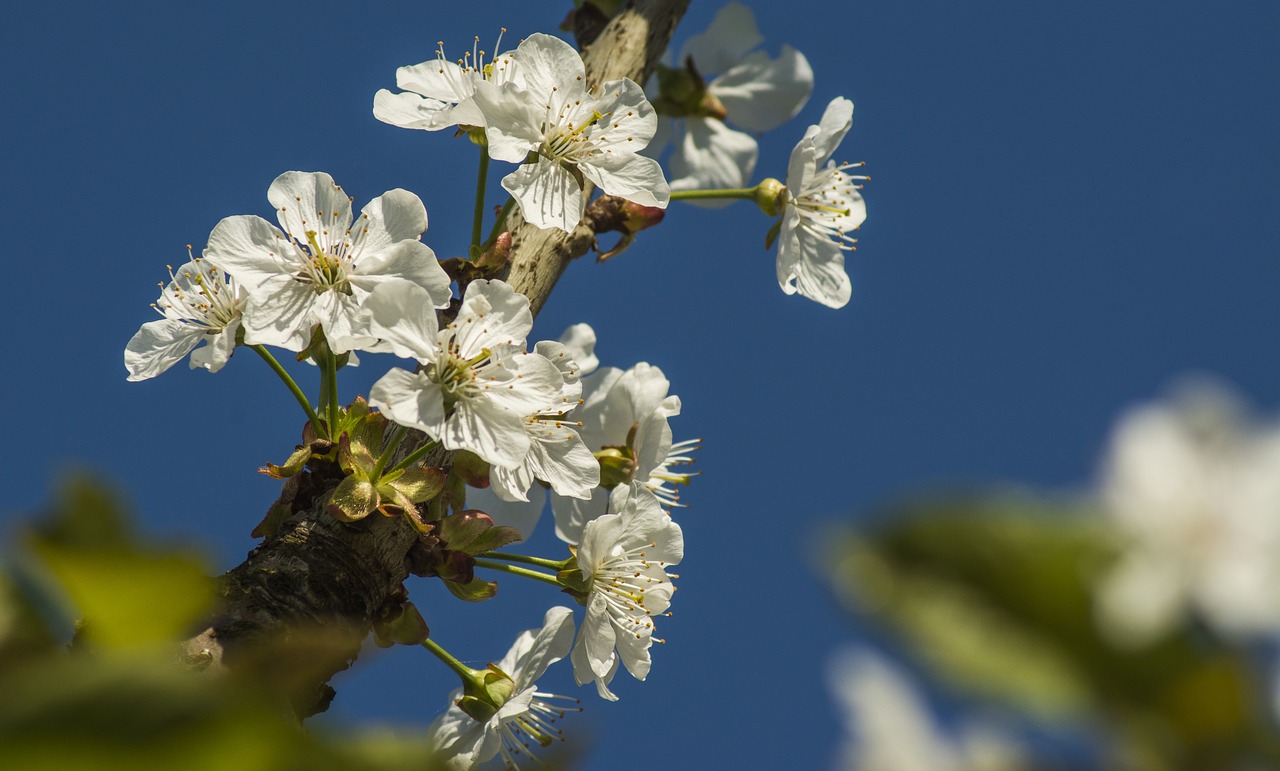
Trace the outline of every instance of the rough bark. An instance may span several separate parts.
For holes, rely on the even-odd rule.
[[[279,681],[291,698],[293,711],[301,718],[325,709],[334,693],[326,681],[354,660],[383,603],[407,579],[406,557],[417,536],[402,520],[372,516],[354,526],[338,522],[325,513],[326,495],[337,480],[311,476],[291,498],[292,514],[275,535],[269,537],[221,579],[221,604],[206,628],[183,644],[184,659],[211,672],[231,672]],[[615,17],[583,53],[589,79],[597,83],[625,77],[644,83],[688,5],[688,0],[640,0]],[[587,220],[571,233],[534,228],[512,212],[513,257],[507,280],[528,298],[536,315],[570,261],[586,253],[595,242],[595,233]]]

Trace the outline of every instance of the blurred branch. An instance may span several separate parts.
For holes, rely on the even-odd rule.
[[[210,671],[245,670],[287,684],[294,712],[300,719],[325,709],[334,693],[326,681],[355,658],[379,608],[409,575],[404,561],[417,536],[402,520],[372,517],[355,527],[337,522],[325,513],[327,495],[338,480],[313,478],[303,482],[301,491],[288,485],[280,503],[292,512],[274,534],[222,578],[220,605],[205,629],[184,643],[183,658]],[[589,79],[598,84],[625,77],[644,84],[688,6],[688,0],[639,0],[619,13],[583,53]],[[581,224],[572,233],[534,228],[513,211],[510,219],[514,250],[507,281],[528,297],[534,314],[538,313],[570,261],[586,253],[596,240],[591,225]],[[320,650],[299,651],[299,646],[320,638]],[[447,462],[443,453],[427,463]],[[306,660],[307,670],[298,670],[299,660]],[[405,442],[406,453],[417,445]]]

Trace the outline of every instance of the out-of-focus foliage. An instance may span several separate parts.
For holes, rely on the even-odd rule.
[[[1007,706],[1045,725],[1093,724],[1106,730],[1109,741],[1107,768],[1176,769],[1280,768],[1280,747],[1271,718],[1265,714],[1263,685],[1267,680],[1256,661],[1191,620],[1143,648],[1118,649],[1098,629],[1094,599],[1100,574],[1116,560],[1120,540],[1107,520],[1076,504],[1005,496],[941,498],[903,505],[889,512],[879,526],[844,531],[829,540],[823,560],[835,592],[852,612],[889,627],[940,680],[963,692]]]
[[[367,732],[342,736],[311,736],[295,722],[281,698],[251,683],[201,672],[200,662],[181,662],[178,641],[193,632],[215,597],[204,560],[189,549],[145,544],[132,532],[123,509],[103,486],[82,478],[67,483],[57,504],[34,526],[11,541],[0,570],[0,768],[45,769],[232,771],[295,769],[421,769],[433,766],[422,735],[408,737],[388,732]]]

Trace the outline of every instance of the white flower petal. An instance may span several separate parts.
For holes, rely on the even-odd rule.
[[[440,439],[445,432],[445,411],[442,396],[438,386],[423,375],[397,368],[391,370],[371,387],[369,397],[370,405],[380,410],[391,420],[400,425],[419,429],[436,439]]]
[[[452,450],[463,449],[469,450],[488,462],[500,466],[515,466],[521,463],[529,450],[529,440],[523,426],[523,420],[515,413],[501,407],[489,400],[479,399],[466,399],[458,402],[445,424],[444,431],[440,438],[445,447]]]
[[[301,351],[309,345],[314,321],[310,312],[316,296],[308,287],[285,278],[278,278],[262,286],[267,289],[275,289],[264,296],[255,297],[253,301],[246,306],[242,322],[245,329],[245,343],[251,345],[261,344],[274,346],[293,351]]]
[[[207,335],[206,345],[193,351],[190,360],[191,369],[202,368],[212,373],[218,372],[228,361],[234,352],[237,334],[242,322],[238,319],[227,325],[219,334]]]
[[[584,377],[594,372],[599,365],[599,361],[594,352],[596,341],[596,334],[590,325],[583,323],[579,323],[568,327],[558,340],[563,344],[577,364],[579,375]]]
[[[519,690],[533,685],[545,672],[549,666],[569,654],[574,635],[573,613],[568,607],[554,606],[546,611],[542,628],[535,630],[527,630],[520,635],[506,655],[496,664],[511,676]]]
[[[406,92],[394,93],[386,89],[380,89],[374,96],[373,115],[380,121],[403,128],[427,130],[438,130],[454,124],[448,122],[447,117],[452,110],[452,105],[442,101]]]
[[[829,103],[811,139],[814,149],[814,161],[816,166],[822,166],[828,161],[851,127],[854,104],[846,98],[836,98]]]
[[[273,181],[268,191],[268,199],[276,210],[278,219],[285,232],[300,243],[307,243],[307,232],[313,231],[322,247],[341,240],[351,224],[351,200],[329,174],[322,172],[308,172],[290,171],[282,174]]]
[[[418,196],[404,189],[396,188],[376,197],[365,206],[353,226],[351,239],[361,258],[357,264],[401,241],[417,242],[428,227],[428,219],[425,207]]]
[[[730,2],[717,12],[707,30],[688,39],[680,52],[678,64],[682,67],[686,58],[692,56],[699,71],[713,73],[725,71],[738,62],[749,51],[763,42],[752,13],[749,8],[737,2]]]
[[[580,544],[586,524],[606,514],[608,509],[609,492],[598,487],[591,491],[591,499],[584,500],[552,494],[553,511],[556,524],[556,536],[563,542],[570,544]]]
[[[279,280],[285,259],[281,256],[286,250],[291,254],[295,248],[277,228],[263,218],[251,215],[238,215],[222,219],[211,232],[205,254],[208,259],[231,274],[245,291],[256,298],[274,290],[264,290],[265,285]]]
[[[482,510],[491,517],[495,525],[511,527],[520,532],[526,542],[531,537],[547,503],[547,492],[540,486],[535,486],[528,489],[528,501],[519,500],[513,501],[503,500],[492,488],[469,489],[467,493],[467,507]],[[490,477],[492,482],[495,478],[494,470],[502,467],[491,467]]]
[[[784,220],[783,231],[779,239],[779,254],[777,264],[777,275],[780,287],[787,294],[797,293],[832,308],[845,307],[851,298],[851,282],[844,268],[844,252],[830,240],[796,230],[789,231]]]
[[[570,172],[557,163],[540,157],[536,163],[523,165],[520,169],[503,178],[502,185],[516,200],[526,221],[540,228],[557,228],[571,233],[582,217],[584,206],[582,188]],[[646,158],[652,166],[648,174],[656,173],[661,179],[661,170],[655,161]],[[618,180],[619,187],[633,187],[633,181],[625,177]]]
[[[579,164],[579,170],[606,193],[647,206],[666,208],[670,199],[670,190],[659,163],[651,158],[631,153],[616,152],[594,158],[590,164]]]
[[[758,144],[750,135],[731,129],[718,119],[690,118],[685,121],[686,129],[678,145],[668,160],[668,166],[672,174],[671,190],[743,188],[747,186],[758,157]],[[732,200],[711,199],[686,201],[712,208],[719,208],[732,204]]]
[[[798,113],[807,101],[813,89],[813,72],[804,54],[785,44],[776,60],[761,51],[753,52],[725,71],[708,85],[708,90],[724,105],[729,121],[750,131],[761,132],[775,128]]]
[[[370,333],[382,339],[384,344],[381,348],[405,358],[414,358],[425,362],[434,358],[438,325],[436,313],[428,295],[418,285],[405,281],[383,282],[374,287],[365,300],[365,306],[369,313]]]
[[[170,368],[194,348],[205,336],[205,330],[192,324],[166,318],[143,324],[127,344],[124,356],[125,365],[129,373],[128,380],[136,382],[154,377]]]

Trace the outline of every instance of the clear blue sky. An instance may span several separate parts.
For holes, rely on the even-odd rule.
[[[816,69],[815,96],[798,118],[762,139],[759,176],[783,176],[790,147],[835,95],[855,102],[854,127],[837,157],[869,163],[868,219],[850,264],[854,301],[840,312],[780,293],[763,239],[770,222],[742,203],[716,213],[674,206],[665,224],[609,265],[573,264],[535,328],[535,338],[554,338],[573,321],[595,326],[603,363],[624,366],[643,359],[662,367],[685,402],[675,438],[706,438],[684,525],[687,562],[648,684],[618,681],[619,704],[595,701],[567,730],[598,733],[586,768],[825,767],[841,730],[819,681],[827,654],[853,631],[808,570],[807,542],[819,526],[911,490],[1000,481],[1070,487],[1087,485],[1114,415],[1191,370],[1218,374],[1269,411],[1280,406],[1280,11],[1275,2],[851,3],[793,0],[755,5],[770,51],[787,42],[805,52]],[[569,3],[218,3],[24,3],[8,10],[0,34],[0,171],[10,223],[4,244],[6,356],[0,392],[7,414],[2,515],[12,519],[44,502],[60,471],[80,465],[118,482],[153,531],[194,537],[229,568],[254,544],[248,534],[276,493],[255,467],[287,457],[302,425],[295,406],[258,360],[242,352],[217,376],[178,367],[152,382],[126,384],[121,352],[155,300],[157,281],[228,214],[270,215],[265,189],[282,170],[328,170],[358,202],[402,186],[422,196],[432,225],[424,239],[443,258],[465,250],[476,156],[463,140],[393,128],[371,117],[373,92],[393,85],[395,67],[429,59],[439,39],[455,52],[508,26],[510,39],[555,28]],[[336,681],[335,716],[425,725],[443,706],[450,675],[423,651],[372,654]],[[438,641],[469,660],[496,659],[557,597],[507,580],[493,603],[462,607],[433,585],[412,586]],[[347,397],[366,390],[391,362],[374,359],[341,381]],[[718,4],[696,0],[677,39],[704,28]],[[552,688],[573,689],[566,664]]]

